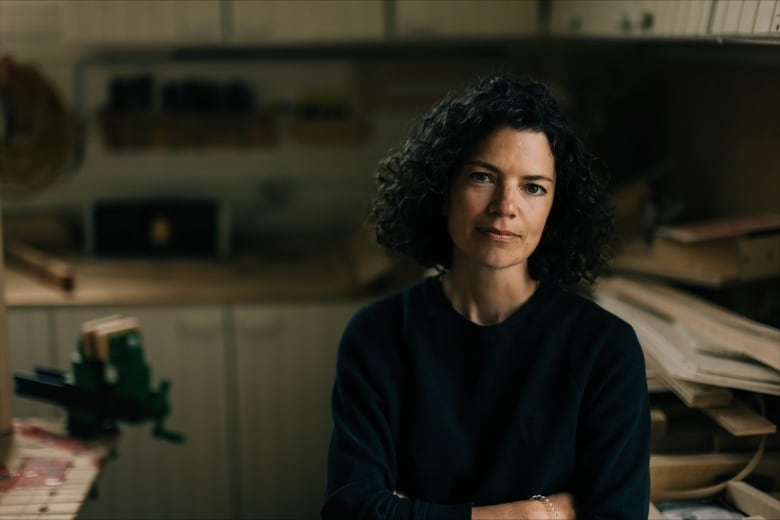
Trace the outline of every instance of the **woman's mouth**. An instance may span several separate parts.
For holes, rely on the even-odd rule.
[[[491,227],[477,227],[476,230],[480,233],[488,237],[493,240],[507,242],[515,240],[521,237],[521,235],[508,230]]]

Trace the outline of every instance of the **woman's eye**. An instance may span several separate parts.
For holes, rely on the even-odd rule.
[[[491,177],[489,174],[481,172],[474,172],[469,175],[470,179],[475,181],[478,182],[489,182],[491,181]]]
[[[531,194],[534,195],[541,195],[545,193],[546,193],[546,189],[541,186],[537,184],[530,184],[526,186],[526,191]]]

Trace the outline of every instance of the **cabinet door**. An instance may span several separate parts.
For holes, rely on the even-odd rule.
[[[471,36],[494,37],[511,35],[518,36],[532,36],[538,34],[539,1],[533,0],[512,1],[500,0],[445,0],[441,1],[419,0],[399,0],[395,2],[396,10],[397,32],[400,37],[423,37],[452,36],[467,37]]]
[[[220,307],[203,307],[111,308],[63,309],[55,311],[55,326],[59,359],[68,359],[75,350],[81,324],[85,321],[113,314],[133,316],[140,320],[146,362],[151,368],[151,385],[155,390],[162,378],[171,381],[169,396],[171,412],[166,423],[167,428],[186,435],[184,444],[174,444],[151,437],[152,422],[136,425],[120,424],[121,436],[118,445],[118,457],[106,464],[98,482],[98,498],[86,503],[81,518],[149,519],[172,518],[230,518],[230,492],[233,474],[229,472],[227,441],[228,421],[226,410],[223,313]]]
[[[55,367],[57,363],[54,346],[50,332],[50,312],[44,309],[30,309],[8,308],[6,316],[11,373],[22,372],[33,373],[36,367]],[[12,399],[12,413],[14,417],[63,418],[65,413],[62,408],[30,399],[14,395]]]
[[[713,5],[713,0],[685,0],[688,5],[688,14],[684,31],[684,34],[688,36],[701,36],[709,33],[709,24],[712,13]]]
[[[732,35],[738,32],[741,13],[743,5],[743,0],[719,0],[715,3],[710,30],[710,34],[718,36],[721,35]]]
[[[625,37],[666,37],[703,34],[707,32],[706,23],[709,19],[710,0],[671,0],[667,1],[647,0],[554,0],[551,5],[550,26],[550,34],[564,36]]]
[[[756,7],[756,11],[753,28],[753,33],[757,35],[769,35],[773,28],[773,17],[774,19],[776,9],[778,10],[777,15],[777,32],[780,32],[780,0],[758,0],[758,4]]]
[[[262,1],[232,1],[232,12],[233,40],[242,43],[285,43],[292,42],[301,43],[331,41],[376,40],[384,37],[384,2],[380,0],[298,0],[294,1],[282,0],[266,0]]]
[[[69,0],[60,3],[61,34],[64,41],[84,43],[200,43],[219,42],[221,35],[221,13],[220,0]]]
[[[352,302],[328,305],[241,306],[235,309],[237,378],[242,487],[241,492],[241,517],[249,519],[264,518],[318,518],[325,486],[325,470],[328,443],[331,431],[330,401],[338,343],[344,327],[358,305]]]

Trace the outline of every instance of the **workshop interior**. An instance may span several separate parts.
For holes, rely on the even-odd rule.
[[[156,519],[317,519],[323,497],[327,448],[331,429],[330,400],[340,336],[355,310],[427,275],[421,267],[379,249],[367,220],[378,161],[440,96],[500,70],[548,83],[590,150],[610,175],[609,193],[620,241],[605,276],[581,291],[635,327],[646,361],[652,425],[650,518],[780,518],[780,167],[780,0],[0,0],[0,501],[1,518]]]

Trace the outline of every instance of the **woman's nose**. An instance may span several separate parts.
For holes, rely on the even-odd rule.
[[[512,217],[516,215],[517,210],[516,193],[508,186],[501,184],[496,187],[489,208],[490,213],[503,216]]]

